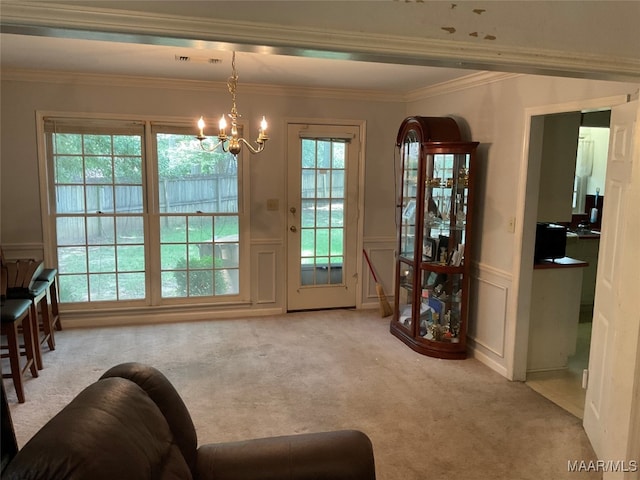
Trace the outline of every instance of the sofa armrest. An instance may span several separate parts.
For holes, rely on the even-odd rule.
[[[368,437],[362,432],[351,430],[339,431],[276,437],[229,443],[203,445],[198,449],[196,479],[237,480],[326,480],[375,480],[375,469],[372,445]]]
[[[164,416],[185,460],[192,472],[195,464],[197,441],[196,431],[189,412],[181,397],[167,378],[159,371],[151,366],[139,363],[132,362],[118,365],[111,368],[101,376],[101,379],[112,378],[124,378],[138,385],[156,405]]]

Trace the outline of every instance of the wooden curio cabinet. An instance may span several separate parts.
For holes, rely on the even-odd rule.
[[[398,209],[398,243],[395,286],[395,306],[390,331],[414,350],[423,354],[440,358],[461,359],[466,357],[466,339],[469,298],[471,243],[473,239],[473,196],[475,156],[478,142],[462,141],[458,125],[453,118],[439,117],[409,117],[402,122],[397,138],[397,145],[400,151],[400,165]]]

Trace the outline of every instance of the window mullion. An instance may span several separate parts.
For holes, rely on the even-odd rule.
[[[146,192],[145,224],[147,241],[146,252],[148,263],[147,282],[149,289],[149,301],[151,305],[159,305],[161,301],[161,274],[160,231],[159,201],[158,176],[158,159],[156,138],[150,121],[146,121],[144,131],[144,159],[143,163]]]

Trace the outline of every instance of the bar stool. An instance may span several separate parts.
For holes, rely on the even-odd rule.
[[[24,374],[29,369],[33,378],[38,377],[38,370],[35,355],[35,349],[37,333],[33,331],[34,322],[32,316],[32,301],[25,299],[5,299],[7,275],[6,269],[2,267],[0,286],[0,306],[1,334],[7,336],[7,345],[1,348],[8,350],[8,354],[2,354],[1,358],[9,358],[11,373],[7,375],[3,374],[3,378],[12,378],[19,403],[25,403],[24,386]],[[22,332],[24,343],[24,353],[26,360],[24,367],[19,366],[21,354],[19,340],[19,327]]]
[[[37,276],[36,281],[44,281],[48,283],[47,294],[48,302],[51,313],[50,317],[52,328],[61,332],[62,328],[59,311],[59,302],[57,284],[57,269],[53,268],[45,269]]]
[[[47,299],[48,282],[43,281],[36,281],[28,288],[7,288],[7,299],[25,299],[30,301],[30,308],[32,320],[31,324],[34,340],[36,366],[40,371],[43,367],[41,344],[47,342],[48,346],[50,350],[55,350],[55,341],[54,334],[50,319],[51,317]],[[44,332],[44,336],[39,339],[39,333],[40,329]],[[43,319],[39,325],[39,315]]]
[[[19,404],[25,402],[24,387],[24,376],[27,370],[30,370],[32,377],[38,378],[38,370],[35,362],[34,345],[34,339],[32,334],[31,305],[31,301],[24,299],[8,299],[3,302],[1,308],[1,334],[7,336],[7,345],[1,348],[8,350],[8,354],[1,354],[2,358],[9,358],[11,374],[3,374],[3,378],[12,378]],[[23,367],[20,366],[20,361],[21,353],[20,349],[18,327],[21,326],[23,335],[25,355],[27,361]]]

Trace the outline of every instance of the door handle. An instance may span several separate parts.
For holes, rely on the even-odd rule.
[[[296,208],[294,207],[290,207],[290,212],[293,214],[297,213],[296,212]]]
[[[291,227],[290,225],[290,231],[292,232],[296,232],[297,230],[296,226],[292,225]]]

